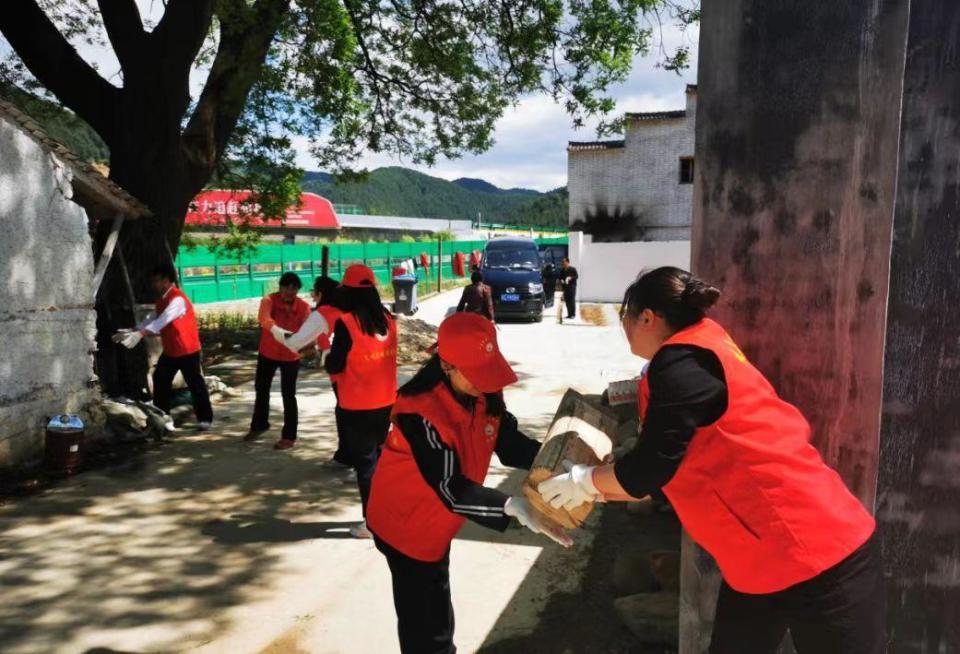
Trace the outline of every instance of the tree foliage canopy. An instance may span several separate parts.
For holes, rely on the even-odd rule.
[[[173,241],[179,238],[185,208],[196,192],[209,182],[258,190],[257,200],[269,215],[280,216],[298,191],[299,173],[294,163],[294,147],[308,143],[321,168],[346,174],[363,152],[391,152],[418,164],[485,151],[492,145],[495,122],[524,95],[544,91],[564,106],[576,125],[599,119],[601,133],[617,128],[609,88],[627,78],[634,57],[660,47],[663,66],[676,71],[686,66],[689,51],[685,46],[669,53],[662,48],[659,29],[666,21],[684,26],[700,18],[692,0],[138,0],[4,0],[0,30],[10,47],[0,66],[0,81],[47,91],[91,125],[111,149],[111,175],[172,224]],[[75,52],[78,46],[111,48],[119,63],[119,73],[107,80]],[[163,177],[166,193],[142,181],[150,174]]]

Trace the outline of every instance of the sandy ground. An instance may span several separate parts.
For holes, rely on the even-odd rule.
[[[252,386],[245,384],[242,396],[216,404],[216,428],[202,435],[187,428],[170,442],[108,468],[82,474],[42,493],[0,506],[0,653],[218,652],[227,653],[390,653],[398,651],[387,565],[370,542],[351,539],[346,530],[361,517],[355,485],[322,465],[334,452],[333,397],[328,381],[319,372],[307,372],[299,383],[301,444],[293,451],[272,451],[275,433],[252,445],[241,442],[251,412]],[[451,565],[458,645],[462,652],[481,651],[535,633],[550,597],[577,592],[592,551],[594,527],[604,516],[597,510],[570,551],[518,528],[499,534],[468,524],[453,544]],[[549,317],[540,324],[503,324],[499,326],[501,346],[521,378],[507,393],[507,403],[528,433],[541,438],[565,389],[599,392],[608,382],[633,376],[638,368],[614,319],[604,327],[557,324]],[[437,324],[460,297],[458,289],[425,301],[416,317]],[[516,490],[522,474],[494,464],[486,484]],[[272,401],[274,426],[281,422],[278,381]],[[544,646],[526,651],[564,652],[564,644],[542,641]]]

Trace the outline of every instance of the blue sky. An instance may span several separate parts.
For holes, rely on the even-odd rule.
[[[461,177],[482,178],[501,187],[523,187],[546,191],[566,184],[566,143],[570,140],[594,140],[596,124],[589,124],[579,130],[573,129],[569,118],[562,108],[545,95],[525,97],[514,107],[510,108],[497,124],[494,147],[484,154],[453,160],[439,160],[434,167],[418,166],[386,155],[368,154],[361,157],[360,166],[370,168],[398,165],[414,168],[428,174],[451,180]],[[679,75],[656,67],[660,53],[636,59],[631,76],[627,82],[610,90],[617,103],[617,113],[679,109],[685,106],[685,85],[696,81],[698,28],[694,25],[684,34],[671,25],[664,25],[663,44],[668,51],[680,44],[691,46],[691,67]],[[118,85],[119,64],[109,48],[82,46],[77,49],[83,57],[95,65],[106,78]],[[298,165],[308,170],[315,170],[317,165],[310,155],[306,139],[298,139]],[[156,0],[138,0],[143,18],[159,18],[164,5]],[[198,90],[205,74],[199,72],[192,86]],[[6,50],[6,44],[0,41],[0,51]]]

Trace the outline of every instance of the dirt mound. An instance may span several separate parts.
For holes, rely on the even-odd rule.
[[[418,364],[427,360],[431,356],[426,350],[436,342],[437,336],[437,329],[432,325],[418,319],[402,317],[397,321],[398,333],[398,353],[397,360],[399,365]]]

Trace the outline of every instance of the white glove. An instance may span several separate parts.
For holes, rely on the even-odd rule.
[[[118,342],[128,349],[132,349],[139,344],[143,337],[139,331],[132,331],[122,336],[124,337]]]
[[[117,344],[121,344],[122,342],[133,330],[125,328],[117,331],[111,338],[112,341]]]
[[[575,465],[565,459],[563,466],[568,472],[544,481],[539,484],[537,488],[543,499],[553,507],[558,509],[562,507],[568,510],[575,508],[583,503],[595,501],[602,495],[594,485],[592,479],[594,466]]]
[[[542,534],[564,547],[570,547],[574,542],[563,529],[554,527],[545,523],[533,509],[525,497],[519,495],[509,497],[504,507],[504,514],[516,518],[520,524],[533,532]]]
[[[293,333],[280,327],[275,325],[270,328],[270,331],[275,340],[281,344],[285,345],[285,337]]]

